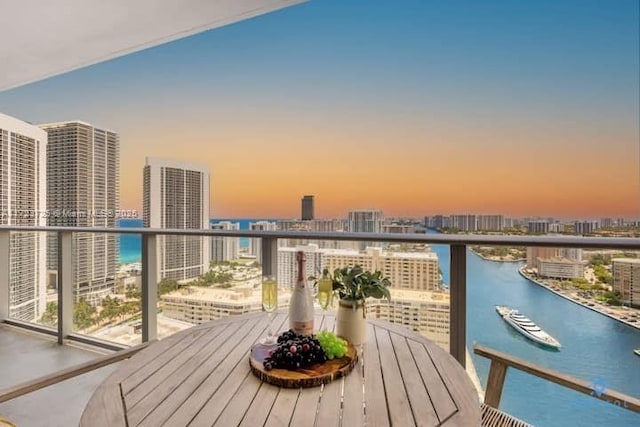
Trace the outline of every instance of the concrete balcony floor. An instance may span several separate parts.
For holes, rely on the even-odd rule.
[[[85,362],[104,354],[98,350],[74,343],[59,346],[55,338],[7,325],[0,325],[0,390]],[[116,363],[45,388],[0,404],[0,415],[19,426],[37,427],[42,426],[77,426],[87,401],[99,384],[117,367]]]

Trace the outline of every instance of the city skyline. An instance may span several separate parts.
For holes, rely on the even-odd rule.
[[[401,8],[386,3],[366,4],[325,1],[304,4],[9,91],[0,93],[0,112],[34,123],[80,119],[117,132],[121,137],[121,207],[142,212],[142,169],[146,155],[206,164],[212,175],[210,218],[291,218],[299,216],[299,198],[314,193],[317,218],[344,217],[350,209],[379,207],[388,216],[420,216],[446,212],[501,213],[510,217],[535,216],[586,218],[640,216],[639,115],[638,3],[620,0],[613,5],[594,1],[540,2],[520,4],[509,2],[405,2]]]

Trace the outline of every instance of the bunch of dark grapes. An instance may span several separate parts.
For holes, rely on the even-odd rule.
[[[278,344],[265,359],[263,363],[265,370],[269,371],[274,368],[278,368],[292,370],[309,367],[311,365],[327,361],[327,358],[318,340],[313,336],[296,334],[292,329],[281,334],[277,339]]]

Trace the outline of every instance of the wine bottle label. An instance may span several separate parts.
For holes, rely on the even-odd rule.
[[[309,335],[313,334],[313,321],[299,322],[295,321],[291,323],[292,328],[296,333],[305,335]]]

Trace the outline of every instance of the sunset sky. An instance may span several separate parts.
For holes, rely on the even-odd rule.
[[[317,217],[344,217],[350,208],[381,208],[387,216],[419,216],[440,213],[503,213],[510,216],[600,217],[605,216],[640,217],[640,51],[639,4],[637,0],[568,1],[314,0],[303,4],[33,84],[0,93],[0,112],[34,123],[79,119],[121,134],[121,208],[141,209],[144,156],[165,157],[206,164],[211,170],[211,217],[299,217],[301,196],[315,194]]]

